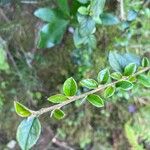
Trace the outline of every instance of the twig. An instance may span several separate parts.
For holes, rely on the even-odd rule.
[[[39,116],[45,113],[49,112],[53,110],[58,109],[77,100],[81,99],[91,94],[93,94],[103,90],[108,87],[112,86],[119,82],[123,80],[125,80],[129,79],[129,77],[125,77],[120,80],[104,85],[100,86],[96,89],[93,90],[80,95],[71,97],[70,99],[66,101],[59,104],[54,105],[49,107],[43,108],[39,109],[41,110],[35,111],[31,111],[32,115],[37,116]],[[143,69],[132,75],[132,76],[136,76],[149,70],[150,70],[150,67],[147,67]]]
[[[122,0],[120,0],[120,16],[121,20],[125,20],[126,19],[125,15],[124,6],[124,1]]]

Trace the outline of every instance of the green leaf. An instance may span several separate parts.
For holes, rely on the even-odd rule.
[[[122,78],[122,74],[119,72],[115,72],[110,75],[112,79],[117,80],[121,79]]]
[[[110,13],[102,13],[100,16],[101,21],[102,19],[102,24],[105,25],[115,25],[119,23],[120,22],[118,18],[119,17],[117,17]]]
[[[109,75],[110,75],[109,71],[106,67],[106,69],[101,70],[99,73],[97,78],[99,83],[105,84],[109,79]]]
[[[29,109],[20,103],[16,101],[14,101],[14,105],[16,113],[20,116],[23,117],[27,117],[31,115],[31,113]]]
[[[92,94],[87,96],[87,100],[93,105],[96,107],[103,107],[104,106],[104,102],[102,98],[99,96],[95,94]]]
[[[138,76],[138,81],[144,86],[148,88],[150,88],[150,76],[142,74]]]
[[[122,89],[126,91],[131,90],[133,88],[133,84],[129,81],[125,80],[121,80],[123,81],[118,81],[120,82],[116,83],[116,87],[120,87]]]
[[[142,67],[148,67],[150,64],[149,59],[146,57],[145,56],[142,60]]]
[[[56,13],[57,12],[53,9],[47,8],[41,8],[37,9],[34,13],[35,16],[43,20],[43,21],[52,22],[57,18]]]
[[[96,22],[97,23],[101,23],[100,16],[101,13],[102,15],[105,4],[105,1],[107,0],[92,0],[91,2],[90,9],[91,7],[91,12],[92,16]]]
[[[77,84],[75,80],[71,77],[67,79],[64,83],[63,87],[63,91],[66,96],[74,96],[76,94],[77,90]]]
[[[88,7],[81,6],[80,8],[79,6],[78,12],[82,15],[88,15],[89,11],[87,8]]]
[[[77,17],[78,21],[80,24],[79,30],[79,34],[82,36],[80,37],[84,36],[88,36],[93,33],[93,32],[95,28],[95,21],[93,21],[93,18],[91,16],[78,14]]]
[[[67,100],[68,99],[67,96],[61,94],[57,94],[55,95],[54,95],[48,98],[48,102],[49,101],[53,103],[61,103]]]
[[[91,0],[76,0],[79,2],[85,4],[89,2]]]
[[[107,98],[108,98],[114,95],[115,91],[115,87],[113,86],[111,86],[107,88],[106,89],[104,92],[104,97]]]
[[[59,7],[62,12],[63,13],[64,13],[69,16],[70,14],[70,12],[68,4],[68,0],[56,0],[57,3]]]
[[[127,12],[129,13],[128,14],[127,19],[128,21],[132,21],[135,20],[138,14],[135,10],[131,10]]]
[[[0,47],[0,70],[5,71],[9,69],[9,66],[7,60],[7,54],[5,50]]]
[[[52,111],[52,117],[54,117],[54,118],[59,120],[64,118],[65,116],[65,114],[62,110],[58,109],[54,109],[56,110]]]
[[[19,126],[17,130],[17,140],[22,150],[27,150],[31,149],[32,146],[36,144],[36,143],[39,138],[41,131],[41,125],[38,119],[39,118],[33,117],[32,118],[28,118],[22,121]]]
[[[131,63],[125,67],[124,71],[124,75],[127,76],[131,75],[135,73],[137,68],[136,64],[132,63]]]
[[[112,68],[114,70],[118,72],[123,72],[125,67],[126,66],[131,63],[133,63],[137,65],[137,66],[141,66],[140,65],[141,60],[139,56],[129,53],[121,54],[116,53],[118,52],[110,52],[109,55],[109,61],[110,65]]]
[[[93,79],[84,79],[79,83],[84,87],[85,87],[89,89],[94,89],[98,87],[98,83]]]
[[[54,18],[56,19],[52,21],[54,22],[51,22],[43,26],[43,28],[41,29],[39,42],[38,45],[39,48],[50,48],[60,43],[63,37],[63,35],[65,31],[68,24],[68,21],[67,20],[63,20],[58,18]]]

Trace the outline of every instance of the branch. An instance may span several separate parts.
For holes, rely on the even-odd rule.
[[[120,0],[120,16],[121,20],[125,20],[125,16],[124,5],[124,0]]]
[[[39,109],[41,110],[35,111],[31,111],[32,115],[37,116],[39,116],[43,114],[51,111],[56,109],[60,109],[62,107],[71,103],[75,101],[83,98],[91,94],[93,94],[103,90],[108,87],[112,86],[119,82],[123,80],[126,80],[130,78],[131,76],[127,77],[125,77],[117,81],[104,85],[100,86],[96,89],[90,91],[77,96],[70,97],[70,99],[66,101],[59,104],[54,105],[49,107],[43,108]],[[147,67],[143,69],[132,75],[132,76],[136,76],[149,70],[150,70],[150,67]]]

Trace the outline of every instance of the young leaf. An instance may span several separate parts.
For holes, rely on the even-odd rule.
[[[20,116],[23,117],[27,117],[31,115],[31,113],[29,109],[20,103],[16,101],[14,101],[14,105],[16,113]]]
[[[85,87],[89,89],[94,89],[98,87],[98,83],[93,79],[84,79],[79,83],[84,87]]]
[[[97,78],[99,83],[100,83],[104,84],[108,81],[109,77],[110,74],[108,69],[104,69],[100,71]]]
[[[39,138],[41,131],[41,125],[38,119],[39,118],[33,117],[32,118],[28,118],[22,121],[19,126],[17,130],[17,140],[22,150],[27,150],[31,149],[31,148],[35,143],[36,145],[36,143]]]
[[[112,79],[117,80],[121,79],[122,78],[122,74],[119,72],[115,72],[110,75]]]
[[[144,57],[142,60],[142,67],[146,67],[150,65],[150,63],[147,57]]]
[[[74,96],[76,94],[77,90],[77,84],[75,80],[71,77],[67,79],[64,83],[63,87],[63,91],[66,96]]]
[[[104,102],[102,98],[99,96],[95,94],[92,94],[87,96],[87,100],[93,105],[96,107],[103,107],[104,106]]]
[[[58,109],[54,109],[56,110],[52,111],[52,117],[54,117],[54,118],[59,120],[64,118],[65,116],[65,114],[62,110]]]
[[[138,76],[138,81],[144,86],[148,88],[150,88],[150,76],[149,76],[142,74]]]
[[[68,99],[67,96],[61,94],[57,94],[55,95],[54,95],[48,98],[48,102],[49,101],[53,103],[61,103],[67,100]]]
[[[126,91],[131,90],[133,88],[133,84],[129,81],[125,80],[123,80],[121,81],[117,83],[116,82],[116,87],[120,87],[122,89]]]
[[[78,12],[82,15],[88,15],[89,12],[87,8],[82,6],[80,8],[79,6]]]
[[[106,89],[104,92],[104,96],[105,98],[109,98],[109,97],[113,96],[113,95],[115,92],[115,87],[113,86],[111,86],[107,88]]]
[[[136,65],[137,64],[131,63],[125,67],[124,71],[124,75],[128,76],[134,74],[135,73],[137,68]]]

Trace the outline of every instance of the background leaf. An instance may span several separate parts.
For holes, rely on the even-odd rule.
[[[144,86],[148,88],[150,87],[150,77],[146,75],[142,74],[138,76],[138,81]]]

